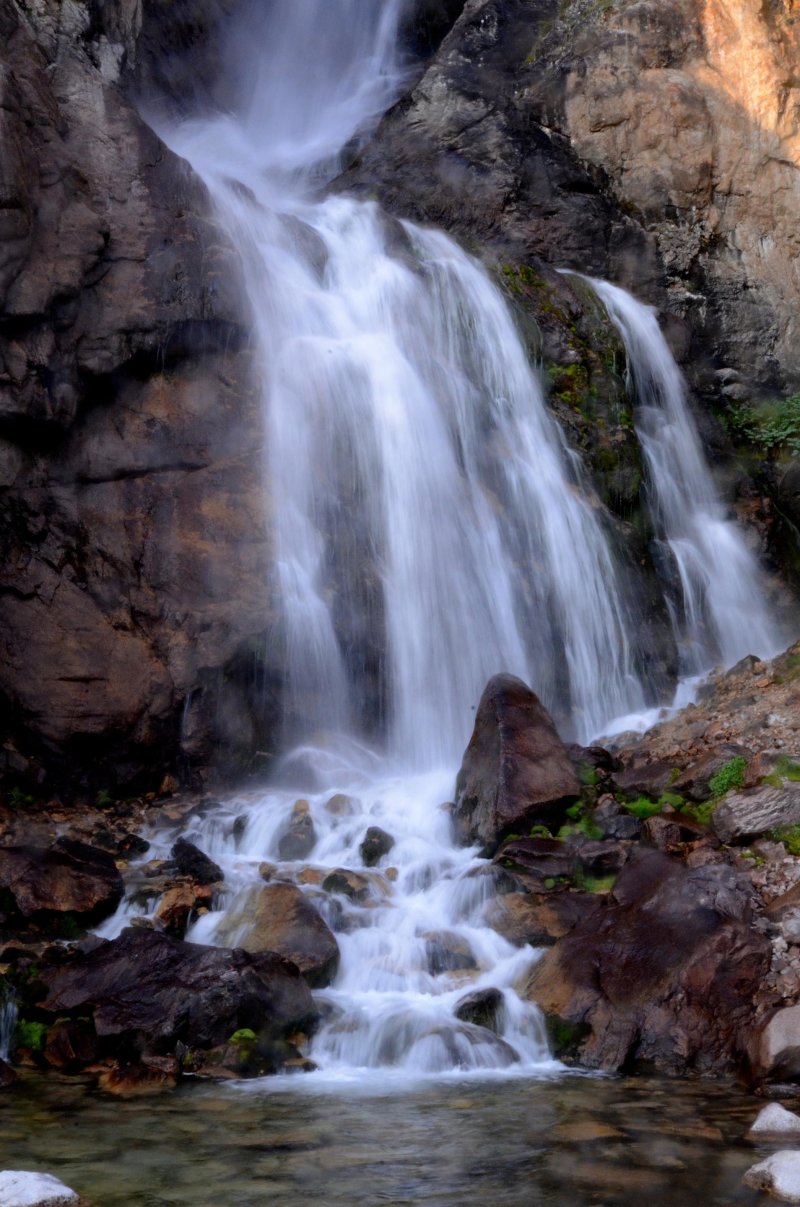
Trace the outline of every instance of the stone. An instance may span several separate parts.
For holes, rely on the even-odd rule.
[[[766,1023],[761,1032],[758,1044],[757,1071],[773,1080],[784,1078],[790,1078],[800,1075],[800,1005],[786,1007],[775,1012]]]
[[[642,835],[643,841],[660,850],[666,850],[674,848],[680,844],[681,838],[680,828],[677,822],[673,821],[670,816],[654,815],[645,819],[642,825]]]
[[[474,954],[468,940],[453,932],[444,931],[424,934],[427,963],[429,972],[435,976],[445,973],[475,969],[477,965]]]
[[[78,1194],[52,1175],[32,1172],[7,1170],[0,1172],[0,1202],[5,1207],[79,1207],[80,1200]]]
[[[236,919],[237,927],[245,920],[249,926],[244,936],[236,942],[246,952],[275,952],[295,964],[309,985],[322,988],[334,980],[339,964],[339,948],[333,933],[308,898],[297,886],[284,882],[274,882],[258,890],[241,917]]]
[[[627,847],[616,841],[612,840],[598,841],[591,840],[581,844],[577,849],[576,854],[577,861],[584,872],[597,877],[604,877],[618,873],[624,865],[628,857],[629,852]]]
[[[323,891],[342,894],[354,902],[364,902],[370,897],[371,883],[369,879],[347,869],[339,868],[328,874],[322,881]]]
[[[500,1014],[503,1008],[504,1002],[503,994],[494,987],[475,991],[458,1000],[454,1009],[455,1016],[462,1021],[486,1028],[496,1033],[500,1032]]]
[[[280,837],[278,843],[278,852],[280,859],[290,861],[302,860],[308,857],[316,844],[317,837],[308,801],[303,799],[297,801],[293,807],[287,828]]]
[[[770,968],[771,943],[752,927],[752,890],[746,877],[723,863],[692,869],[660,852],[642,848],[623,868],[611,892],[611,902],[576,926],[544,953],[530,975],[525,994],[537,1003],[554,1026],[569,1029],[576,1035],[574,1053],[582,1064],[611,1071],[647,1066],[672,1074],[691,1070],[709,1075],[729,1074],[748,1067],[755,1023],[756,997]]]
[[[72,915],[87,923],[100,921],[113,912],[123,895],[123,880],[112,857],[106,852],[67,838],[60,838],[50,848],[30,847],[0,847],[0,887],[10,895],[18,912],[26,919]]]
[[[40,976],[46,990],[38,1008],[54,1017],[91,1018],[102,1048],[113,1050],[120,1046],[143,1055],[172,1055],[178,1044],[206,1048],[226,1041],[237,1029],[250,1028],[258,1034],[281,1036],[308,1025],[316,1014],[308,987],[294,966],[274,952],[255,953],[189,944],[155,931],[128,929],[118,939],[105,943],[57,968],[45,970]]]
[[[576,849],[567,843],[555,839],[537,838],[522,838],[511,840],[503,844],[494,857],[496,864],[511,871],[525,883],[540,889],[545,880],[562,878],[569,879],[574,875],[577,857]]]
[[[727,843],[740,836],[761,834],[776,827],[800,824],[800,783],[788,782],[779,788],[765,786],[728,792],[712,814],[712,827],[721,841]]]
[[[708,800],[712,795],[709,782],[712,777],[734,758],[743,757],[750,760],[753,753],[751,749],[736,743],[725,743],[707,752],[700,758],[690,763],[670,785],[671,790],[694,801],[700,802]]]
[[[170,857],[180,875],[187,877],[202,886],[218,883],[224,880],[224,875],[220,867],[200,850],[197,846],[183,838],[179,838],[172,847]]]
[[[770,1103],[760,1111],[747,1134],[747,1138],[757,1140],[770,1137],[800,1136],[800,1117],[777,1103]]]
[[[2,1058],[0,1058],[0,1089],[8,1088],[16,1082],[17,1076],[13,1068]]]
[[[485,922],[516,946],[528,945],[535,947],[551,945],[602,907],[605,897],[600,894],[569,890],[565,891],[538,893],[511,893],[495,899],[487,904],[484,914]]]
[[[67,1072],[74,1072],[98,1059],[99,1055],[99,1044],[92,1023],[86,1019],[75,1019],[67,1018],[58,1020],[47,1031],[42,1051],[47,1064],[54,1068]]]
[[[176,1056],[144,1056],[140,1062],[123,1065],[113,1064],[99,1073],[97,1081],[98,1088],[117,1097],[129,1098],[155,1094],[173,1089],[177,1084],[180,1074],[180,1065]]]
[[[618,790],[631,798],[646,795],[656,799],[666,791],[672,782],[674,771],[674,764],[667,760],[655,760],[650,762],[637,763],[613,774],[613,780]]]
[[[367,829],[359,848],[363,863],[365,867],[372,867],[377,866],[381,859],[391,851],[395,844],[394,838],[380,827],[372,826]]]
[[[551,718],[536,696],[524,682],[510,675],[497,675],[489,681],[479,702],[472,736],[465,752],[457,778],[453,822],[458,841],[464,845],[477,843],[484,852],[492,853],[503,835],[529,830],[533,823],[563,818],[566,807],[580,795],[580,783]]]
[[[800,1150],[785,1150],[771,1155],[763,1161],[753,1166],[744,1174],[743,1179],[748,1186],[765,1191],[784,1202],[791,1203],[800,1203]]]
[[[174,884],[165,891],[159,900],[155,910],[155,917],[169,933],[179,937],[183,937],[191,918],[198,910],[210,908],[213,897],[213,891],[210,884],[199,884],[193,881],[188,880],[182,883]]]

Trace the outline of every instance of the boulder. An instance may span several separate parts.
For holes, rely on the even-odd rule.
[[[722,863],[691,869],[657,851],[641,849],[622,870],[607,905],[576,926],[544,954],[531,973],[526,992],[556,1024],[556,1029],[578,1035],[574,1051],[582,1064],[611,1071],[648,1067],[675,1074],[693,1069],[708,1075],[720,1075],[745,1068],[755,1021],[755,998],[770,967],[771,946],[767,938],[752,927],[752,891],[745,876]]]
[[[689,799],[699,802],[709,800],[712,794],[709,782],[712,777],[734,758],[743,757],[748,760],[752,758],[753,751],[747,747],[734,743],[724,743],[707,752],[701,758],[691,762],[669,786],[672,790]]]
[[[366,877],[347,869],[337,868],[322,880],[323,891],[341,894],[356,902],[364,902],[370,896],[371,884],[370,880]]]
[[[80,1201],[78,1194],[52,1175],[32,1172],[7,1170],[0,1172],[0,1202],[5,1207],[79,1207]]]
[[[308,1024],[315,1013],[308,987],[295,967],[275,952],[252,953],[185,943],[157,931],[130,929],[114,940],[41,975],[46,995],[38,1006],[46,1015],[91,1018],[102,1047],[116,1054],[122,1050],[133,1055],[173,1055],[178,1044],[204,1048],[225,1042],[235,1031],[248,1027],[258,1034],[282,1036]]]
[[[516,831],[524,833],[537,821],[550,822],[561,819],[567,806],[580,795],[580,783],[550,716],[537,697],[522,680],[503,673],[492,678],[485,688],[478,707],[474,728],[457,777],[453,821],[458,841],[465,845],[478,844],[485,853],[492,853],[503,836]]]
[[[634,763],[623,770],[614,773],[613,779],[617,789],[631,799],[644,794],[658,799],[669,787],[674,777],[674,764],[667,760],[654,760],[649,762]]]
[[[486,1028],[496,1033],[499,1033],[499,1018],[504,1002],[503,994],[497,988],[486,988],[466,995],[457,1002],[454,1011],[456,1018],[462,1021]]]
[[[183,838],[179,838],[172,847],[170,857],[180,875],[189,878],[199,885],[204,886],[224,881],[224,875],[220,867],[200,850],[197,846]]]
[[[773,1080],[790,1079],[800,1076],[800,1005],[785,1007],[776,1011],[768,1020],[761,1031],[757,1046],[757,1053],[754,1063],[756,1072]]]
[[[284,882],[276,882],[259,889],[248,911],[249,929],[238,944],[247,952],[275,952],[296,965],[309,985],[319,987],[330,984],[336,975],[339,963],[339,948],[333,933],[305,894],[294,885]]]
[[[766,785],[740,791],[731,791],[723,799],[712,815],[712,826],[720,840],[727,843],[740,836],[761,834],[773,828],[800,823],[800,783],[786,782],[779,788]]]
[[[484,915],[485,922],[510,942],[517,946],[528,944],[533,947],[550,946],[601,908],[606,895],[575,891],[555,891],[542,893],[511,893],[488,902]]]
[[[510,870],[525,883],[540,889],[545,880],[573,877],[576,866],[576,848],[566,843],[555,839],[537,838],[513,839],[502,846],[495,856],[495,862],[501,866]]]
[[[76,1071],[98,1059],[100,1054],[98,1040],[91,1022],[84,1018],[65,1018],[58,1021],[47,1030],[42,1051],[48,1065],[68,1073]]]
[[[786,1203],[800,1203],[800,1150],[785,1150],[773,1154],[749,1169],[744,1175],[743,1180],[748,1186],[765,1191]]]
[[[383,857],[391,851],[395,844],[394,838],[384,830],[376,826],[371,826],[367,830],[359,848],[363,863],[365,867],[375,867]]]
[[[475,969],[477,965],[474,954],[468,940],[453,932],[443,931],[424,935],[428,971],[435,976],[445,973]]]
[[[49,848],[21,846],[0,848],[0,887],[12,898],[17,912],[26,919],[46,920],[61,915],[73,915],[86,924],[98,922],[113,912],[123,895],[123,879],[110,854],[77,841],[61,837]]]
[[[758,1140],[779,1137],[800,1137],[800,1117],[784,1108],[780,1104],[773,1102],[763,1108],[752,1125],[747,1134],[748,1139]]]
[[[179,1080],[181,1069],[179,1060],[173,1055],[165,1056],[143,1056],[140,1061],[121,1065],[113,1062],[99,1072],[97,1083],[100,1090],[118,1097],[138,1097],[162,1092],[173,1089]]]
[[[278,840],[278,852],[280,859],[290,861],[302,860],[308,857],[316,844],[317,836],[310,810],[308,800],[298,800],[293,807],[287,828]]]
[[[155,916],[168,932],[179,937],[183,937],[193,913],[199,909],[207,909],[211,906],[213,891],[209,884],[198,884],[190,879],[182,882],[173,884],[164,892],[155,909]]]

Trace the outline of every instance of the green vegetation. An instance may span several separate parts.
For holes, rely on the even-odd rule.
[[[784,844],[789,854],[795,856],[800,856],[800,825],[792,825],[777,828],[772,830],[767,833],[766,837],[775,842],[780,842]]]
[[[44,1023],[19,1019],[16,1025],[14,1047],[19,1048],[26,1048],[34,1052],[40,1052],[43,1048],[45,1036],[49,1027]]]
[[[588,805],[583,801],[578,801],[566,810],[566,814],[570,821],[561,826],[556,835],[559,840],[563,840],[577,834],[581,834],[590,839],[596,840],[602,838],[603,832],[596,824],[587,813]]]
[[[610,892],[613,887],[617,877],[613,874],[601,877],[596,877],[579,870],[575,875],[574,880],[576,886],[584,891],[592,893],[605,893]]]
[[[744,781],[744,772],[748,761],[742,756],[736,756],[720,768],[709,780],[709,788],[713,797],[718,799],[727,793],[730,789],[743,787]]]
[[[736,442],[750,444],[770,454],[787,454],[793,457],[800,456],[800,393],[763,406],[756,409],[744,406],[733,408],[725,414],[724,420],[730,435]]]
[[[582,763],[579,770],[579,777],[580,781],[584,786],[591,787],[596,786],[600,779],[598,772],[595,767],[588,763]]]
[[[636,817],[640,820],[644,820],[662,811],[662,806],[658,801],[654,801],[648,797],[644,796],[640,796],[634,800],[626,803],[625,808]]]
[[[96,807],[102,809],[109,808],[115,803],[114,799],[106,789],[101,789],[97,794],[95,800]]]
[[[715,797],[707,801],[696,803],[686,803],[682,811],[692,818],[696,821],[706,826],[710,824],[712,815],[719,802]]]
[[[257,1035],[251,1028],[242,1028],[233,1033],[229,1038],[228,1043],[235,1046],[249,1046],[257,1042]]]
[[[552,839],[553,836],[550,830],[544,824],[537,824],[531,827],[529,834],[529,838],[535,838]]]
[[[10,792],[8,798],[9,805],[14,809],[23,809],[31,806],[34,802],[33,796],[26,794],[18,787],[14,787]]]
[[[787,756],[781,756],[776,767],[776,774],[783,779],[789,780],[791,782],[800,782],[800,763],[794,761]]]

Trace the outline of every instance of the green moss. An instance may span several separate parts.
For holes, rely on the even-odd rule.
[[[610,892],[614,885],[617,877],[614,874],[601,877],[596,877],[580,871],[574,877],[575,886],[586,892],[599,894]]]
[[[741,788],[744,783],[744,772],[748,761],[742,756],[736,756],[723,765],[709,780],[709,789],[713,797],[718,799],[734,788]]]
[[[790,855],[796,856],[800,856],[800,825],[794,825],[776,828],[767,833],[767,837],[773,841],[783,843]]]
[[[645,796],[640,796],[634,800],[625,803],[625,809],[640,820],[644,820],[662,811],[662,806],[657,802]]]
[[[233,1045],[254,1044],[257,1040],[257,1035],[251,1028],[242,1028],[233,1033],[227,1042]]]
[[[591,1032],[591,1028],[585,1023],[572,1023],[555,1015],[549,1015],[544,1019],[551,1049],[556,1057],[563,1058],[573,1058],[577,1056],[582,1042]]]
[[[34,802],[33,796],[23,793],[20,788],[14,787],[10,792],[8,796],[8,802],[11,808],[16,809],[26,809],[31,806]]]
[[[542,824],[537,824],[532,826],[528,836],[531,838],[537,838],[552,839],[553,836],[550,830]]]
[[[703,825],[709,825],[714,811],[718,803],[718,799],[712,799],[707,801],[698,803],[688,802],[685,803],[682,810],[687,815]]]
[[[18,1019],[16,1026],[14,1044],[14,1048],[25,1048],[35,1052],[40,1052],[43,1047],[45,1038],[48,1028],[46,1024],[41,1022]]]
[[[781,756],[776,767],[776,772],[778,776],[791,782],[800,782],[800,763],[796,762],[785,756]]]

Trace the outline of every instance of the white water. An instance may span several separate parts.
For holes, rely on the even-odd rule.
[[[782,649],[786,642],[764,596],[762,572],[745,542],[743,532],[727,514],[715,490],[686,397],[685,384],[659,326],[655,311],[607,281],[590,281],[624,340],[636,399],[635,426],[647,468],[647,495],[657,535],[670,551],[681,589],[672,612],[684,675],[696,676],[721,663],[728,668],[749,653],[768,659]]]
[[[484,911],[494,892],[486,864],[452,844],[446,801],[486,678],[502,669],[525,677],[576,738],[589,739],[617,716],[641,711],[645,697],[627,635],[633,628],[599,505],[549,414],[506,305],[482,268],[443,234],[388,220],[376,205],[315,194],[339,164],[343,146],[362,135],[396,94],[404,73],[395,53],[402,3],[365,0],[275,0],[250,86],[253,101],[240,112],[162,132],[205,178],[223,224],[240,250],[263,380],[267,479],[277,550],[276,579],[286,633],[286,743],[304,742],[284,759],[283,771],[302,769],[316,791],[307,798],[318,838],[307,860],[271,873],[301,884],[335,930],[343,958],[336,984],[322,995],[327,1017],[309,1052],[331,1078],[399,1070],[411,1075],[466,1071],[552,1071],[539,1014],[519,993],[537,953],[512,947],[486,924]],[[262,860],[274,861],[296,794],[277,789],[224,803],[207,819],[193,821],[186,835],[223,866],[227,890],[187,936],[196,942],[236,944],[248,935]],[[369,825],[381,825],[396,843],[371,877],[370,899],[360,905],[315,886],[327,868],[360,868],[359,844]],[[504,994],[499,1034],[457,1020],[453,1009],[466,992],[489,986]],[[102,933],[110,937],[142,907],[127,904]],[[455,952],[464,968],[441,970],[441,952]],[[335,791],[352,802],[341,815],[327,807]],[[166,854],[172,836],[160,835],[152,854]],[[363,735],[387,735],[379,755]]]

